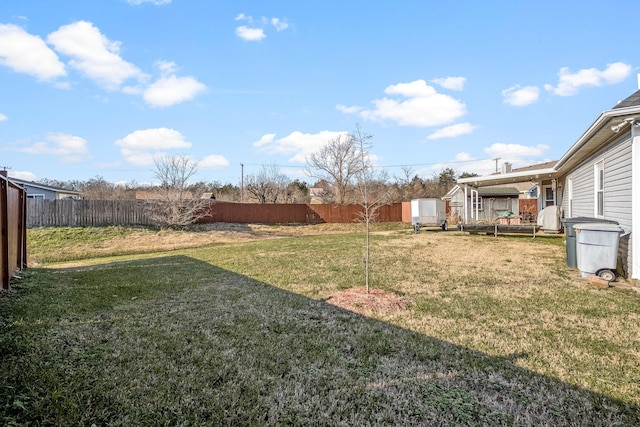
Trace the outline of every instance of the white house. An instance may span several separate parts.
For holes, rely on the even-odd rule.
[[[560,159],[550,167],[531,171],[521,171],[497,175],[459,179],[458,184],[466,187],[468,192],[477,187],[515,182],[530,181],[539,185],[541,198],[546,205],[556,205],[561,207],[561,216],[565,218],[592,217],[616,221],[630,234],[621,240],[619,253],[623,263],[624,273],[631,279],[640,280],[640,238],[634,238],[633,230],[640,230],[640,89],[609,110],[603,111]]]

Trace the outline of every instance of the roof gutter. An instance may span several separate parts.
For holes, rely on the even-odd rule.
[[[542,175],[546,175],[556,173],[555,169],[553,167],[549,168],[539,169],[520,172],[513,172],[501,174],[478,177],[461,178],[457,180],[457,184],[468,184],[489,181],[504,181],[504,183],[513,182],[521,182],[523,178],[534,178]]]
[[[620,116],[620,123],[634,119],[634,115],[640,114],[640,109],[637,105],[633,107],[621,108],[604,111],[582,135],[554,166],[555,171],[560,171],[565,163],[583,146],[612,119]]]
[[[617,130],[621,129],[626,122],[630,122],[637,118],[640,119],[640,106],[634,106],[632,107],[620,108],[604,111],[569,149],[553,167],[523,172],[516,172],[478,177],[461,178],[457,180],[457,184],[474,184],[486,182],[492,182],[507,183],[529,178],[536,178],[543,175],[552,175],[556,174],[562,170],[564,165],[586,144],[599,132],[606,126],[611,124],[612,119],[620,118],[616,122]]]

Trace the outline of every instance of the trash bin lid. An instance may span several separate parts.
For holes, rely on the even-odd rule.
[[[562,218],[560,222],[567,223],[575,224],[580,223],[586,223],[593,222],[602,223],[619,224],[616,221],[599,218],[587,217],[571,217],[569,218]]]
[[[573,227],[576,231],[583,230],[599,231],[608,232],[623,232],[624,230],[618,224],[606,223],[591,222],[587,223],[578,223],[573,225]]]

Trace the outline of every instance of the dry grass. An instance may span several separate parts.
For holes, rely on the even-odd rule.
[[[88,255],[110,257],[72,262],[85,267],[31,269],[13,298],[0,300],[0,348],[5,370],[0,379],[6,385],[0,403],[4,423],[128,425],[161,424],[182,425],[636,425],[640,420],[640,298],[632,291],[593,288],[566,269],[562,236],[489,236],[430,231],[414,235],[407,226],[381,227],[372,235],[372,294],[363,296],[363,238],[359,224],[344,226],[266,227],[225,225],[222,229],[199,230],[185,245],[204,238],[205,246],[144,254],[147,245],[172,245],[160,231],[146,230],[148,242],[135,243],[139,259],[112,249],[110,239],[88,245]],[[57,261],[42,250],[41,262]],[[74,237],[88,240],[89,229]],[[114,240],[128,240],[125,231]]]
[[[131,228],[118,226],[76,228],[72,227],[46,228],[37,228],[29,230],[29,264],[36,267],[47,263],[124,255],[140,254],[163,251],[169,251],[221,244],[239,243],[298,236],[339,234],[362,231],[362,224],[327,224],[288,226],[284,225],[213,223],[197,226],[190,230],[158,229],[143,227],[135,227]],[[405,228],[407,227],[396,223],[392,228]],[[379,224],[379,228],[386,225]]]

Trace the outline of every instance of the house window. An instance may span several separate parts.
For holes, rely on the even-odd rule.
[[[483,200],[481,196],[477,196],[476,198],[473,198],[473,210],[477,210],[482,211],[483,209]]]
[[[45,197],[45,195],[43,194],[29,194],[28,193],[27,198],[40,199],[44,199]]]
[[[553,206],[555,203],[554,192],[552,187],[551,186],[548,186],[544,187],[544,207]]]
[[[594,213],[596,217],[604,217],[604,161],[600,161],[594,165],[594,175],[595,187],[594,191],[595,195],[594,203],[595,205]]]

